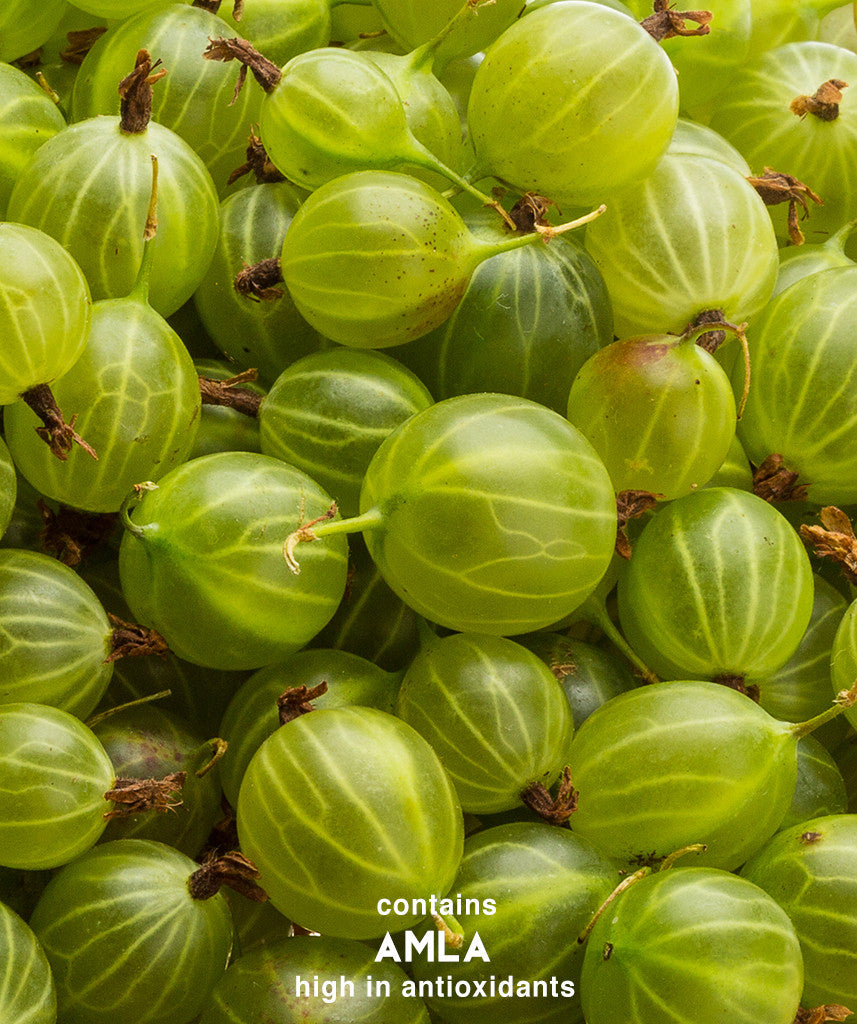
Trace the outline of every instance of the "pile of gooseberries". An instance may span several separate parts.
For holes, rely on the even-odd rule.
[[[814,1024],[857,1019],[857,171],[857,5],[836,0],[713,0],[700,11],[651,0],[4,0],[0,31],[0,1022],[11,1024]]]

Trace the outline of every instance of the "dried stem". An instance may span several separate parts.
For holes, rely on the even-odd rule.
[[[134,70],[120,82],[118,90],[121,101],[120,108],[120,129],[127,134],[140,134],[146,130],[151,119],[152,101],[152,84],[164,77],[168,72],[164,68],[152,75],[153,70],[161,65],[160,59],[153,64],[149,52],[145,49],[140,49],[136,57]]]
[[[164,658],[170,651],[167,642],[162,635],[155,630],[141,625],[127,622],[108,612],[108,618],[113,628],[111,636],[112,652],[105,660],[106,664],[125,658],[155,655]]]
[[[42,421],[44,426],[35,429],[37,433],[48,445],[53,454],[62,461],[66,461],[73,445],[77,444],[93,458],[97,460],[97,455],[93,448],[78,435],[74,428],[77,417],[76,413],[67,424],[48,384],[40,384],[21,394],[22,400],[31,408]]]
[[[771,503],[785,501],[805,501],[807,486],[798,484],[799,472],[786,468],[783,456],[778,453],[771,453],[757,468],[753,477],[753,490],[756,495]]]
[[[838,79],[830,79],[821,85],[812,96],[803,95],[796,97],[790,104],[790,109],[794,114],[802,119],[811,114],[823,121],[829,122],[838,118],[840,110],[839,105],[842,100],[842,90],[848,87],[848,83]]]
[[[263,397],[261,393],[239,386],[257,379],[259,372],[255,369],[249,369],[237,375],[222,381],[200,376],[199,382],[202,404],[228,407],[250,417],[257,418]]]
[[[808,198],[817,205],[823,205],[822,199],[808,186],[793,176],[776,171],[766,165],[761,176],[750,176],[746,179],[755,189],[767,206],[788,202],[788,227],[790,239],[794,245],[803,245],[805,238],[799,226],[798,205],[803,210],[803,219],[809,216]]]
[[[658,506],[658,501],[664,498],[664,494],[657,494],[643,490],[628,489],[617,493],[617,513],[618,527],[615,547],[616,553],[626,560],[630,559],[632,554],[630,542],[626,530],[627,525],[630,520],[641,517]]]
[[[231,851],[223,855],[206,860],[190,877],[188,883],[192,899],[203,900],[213,897],[224,886],[255,902],[267,902],[267,894],[256,882],[260,872],[249,859],[237,851]]]
[[[857,539],[850,519],[844,512],[834,506],[826,506],[818,513],[822,526],[801,525],[798,532],[806,545],[810,547],[815,555],[821,558],[828,558],[838,563],[847,580],[853,584],[857,584]]]
[[[316,710],[311,702],[317,699],[328,691],[328,681],[323,681],[313,687],[302,685],[287,689],[277,700],[280,724],[283,725],[305,714]]]
[[[116,779],[113,788],[104,794],[104,798],[116,805],[114,809],[104,813],[103,817],[108,820],[128,817],[148,811],[163,813],[177,808],[182,803],[181,799],[174,798],[174,794],[180,792],[186,778],[186,772],[174,772],[161,779],[144,779],[122,778]]]
[[[675,11],[674,5],[665,0],[654,0],[654,13],[641,22],[641,26],[658,42],[677,36],[702,36],[709,34],[713,13],[708,11]],[[689,27],[685,22],[691,22],[694,27]]]
[[[284,295],[284,290],[276,286],[283,283],[280,259],[276,256],[261,261],[253,265],[244,264],[244,269],[238,273],[234,280],[234,289],[241,295],[256,301],[273,301],[280,298]]]
[[[539,782],[534,783],[520,794],[524,804],[549,823],[560,827],[568,825],[569,819],[577,807],[578,792],[572,787],[570,768],[566,765],[561,774],[557,797],[554,799],[544,785]]]

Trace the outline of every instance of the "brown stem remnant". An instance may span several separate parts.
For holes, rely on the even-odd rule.
[[[111,638],[112,651],[105,660],[106,664],[125,658],[155,655],[164,659],[169,651],[167,642],[162,635],[153,629],[137,624],[127,622],[108,612],[108,618],[113,628]]]
[[[799,226],[798,205],[803,210],[803,220],[809,216],[808,199],[821,207],[823,200],[808,186],[795,177],[775,170],[766,166],[761,176],[750,176],[746,179],[754,188],[767,206],[788,202],[788,229],[790,239],[794,245],[803,245],[805,238]]]
[[[266,902],[268,898],[267,893],[255,882],[260,874],[254,863],[238,851],[231,851],[223,855],[206,860],[190,877],[188,881],[190,893],[193,899],[204,900],[213,897],[224,886],[255,902]]]
[[[853,1014],[851,1009],[838,1004],[829,1004],[807,1009],[800,1006],[793,1024],[826,1024],[826,1022],[839,1022],[844,1021]]]
[[[134,70],[120,82],[118,90],[121,101],[120,108],[120,130],[127,134],[139,134],[145,131],[151,118],[152,102],[152,85],[166,75],[167,71],[163,68],[159,71],[152,73],[161,63],[160,59],[153,65],[149,51],[140,48],[136,57]]]
[[[277,703],[279,714],[279,723],[283,725],[315,709],[312,702],[327,692],[329,684],[324,680],[314,687],[308,687],[304,685],[289,688],[278,698]]]
[[[431,916],[437,930],[443,934],[445,947],[453,949],[460,949],[463,945],[464,936],[452,930],[448,924],[440,914],[434,913]]]
[[[545,786],[539,782],[534,783],[521,793],[521,799],[524,804],[549,823],[561,827],[567,825],[569,819],[577,808],[578,792],[572,787],[570,768],[566,765],[561,774],[557,797],[553,798]]]
[[[758,684],[747,684],[744,676],[735,674],[723,674],[713,678],[715,683],[726,686],[737,691],[752,699],[756,703],[760,703],[760,692]]]
[[[709,353],[713,355],[726,339],[726,332],[723,328],[707,332],[698,338],[696,344]],[[717,324],[725,322],[725,312],[721,309],[707,309],[699,313],[687,328],[689,330],[705,324]]]
[[[558,209],[557,205],[549,199],[534,192],[527,192],[517,200],[510,210],[508,215],[518,232],[529,234],[534,232],[540,227],[550,226],[546,216],[551,207]]]
[[[90,550],[97,547],[108,538],[113,531],[118,519],[118,513],[90,513],[60,505],[56,511],[50,507],[42,497],[36,504],[44,525],[39,538],[44,551],[71,568],[79,565]]]
[[[271,161],[260,137],[251,129],[246,152],[246,162],[235,169],[228,177],[227,184],[231,185],[245,175],[252,172],[255,176],[257,183],[279,183],[287,180]]]
[[[818,513],[822,526],[800,525],[799,532],[802,540],[819,558],[828,558],[838,563],[843,574],[850,583],[857,584],[857,540],[851,521],[847,515],[835,506],[826,506]]]
[[[283,553],[284,559],[292,572],[296,575],[300,573],[300,567],[294,556],[294,550],[300,542],[310,542],[316,540],[317,536],[312,528],[320,523],[334,519],[338,513],[338,507],[334,501],[326,512],[307,523],[303,523],[285,540],[283,547]],[[301,521],[304,516],[301,512]]]
[[[97,455],[93,448],[78,435],[74,428],[76,413],[67,424],[48,384],[40,384],[23,393],[21,397],[43,422],[44,426],[36,428],[36,432],[48,445],[53,454],[62,461],[67,461],[68,453],[74,444],[80,445],[92,458],[97,459]]]
[[[104,799],[116,805],[114,809],[104,813],[103,817],[108,820],[128,817],[148,811],[163,813],[177,808],[182,803],[181,799],[174,798],[174,794],[180,792],[186,778],[186,772],[174,772],[161,779],[145,779],[119,778],[115,780],[113,788],[104,794]]]
[[[205,59],[226,62],[237,59],[242,66],[230,105],[234,104],[245,82],[248,69],[252,72],[258,83],[266,93],[271,92],[283,76],[280,68],[257,51],[248,41],[235,37],[229,39],[221,38],[209,39],[209,43],[202,55]]]
[[[782,501],[805,501],[807,486],[798,484],[799,472],[786,468],[782,454],[772,453],[757,468],[753,477],[753,490],[756,495],[771,503]]]
[[[249,369],[228,379],[220,381],[202,376],[198,377],[202,404],[219,406],[231,408],[250,417],[258,417],[263,395],[239,385],[256,380],[259,372],[255,369]]]
[[[217,15],[222,4],[222,0],[193,0],[191,6],[195,8],[204,10],[210,13]]]
[[[632,554],[630,542],[626,530],[628,522],[632,519],[640,517],[657,506],[659,500],[664,498],[664,494],[657,494],[643,490],[628,489],[617,493],[617,513],[618,527],[615,548],[617,554],[628,561]]]
[[[701,36],[709,34],[713,13],[708,11],[676,11],[669,0],[654,0],[654,12],[639,24],[658,42],[676,36]],[[686,26],[686,22],[694,23],[695,27]]]
[[[803,95],[796,97],[790,104],[790,111],[802,119],[811,114],[823,121],[832,121],[838,118],[840,110],[839,105],[842,100],[842,90],[848,87],[848,83],[838,79],[830,79],[822,84],[812,96]]]
[[[94,26],[87,29],[74,30],[67,32],[68,47],[59,53],[61,61],[77,66],[81,65],[94,44],[107,30],[106,26]]]
[[[283,289],[276,286],[283,283],[280,259],[276,256],[261,261],[253,265],[244,264],[244,269],[238,273],[234,280],[234,289],[241,295],[256,301],[273,301],[282,297],[284,293]]]

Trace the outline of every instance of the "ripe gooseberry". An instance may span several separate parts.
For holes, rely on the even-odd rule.
[[[457,631],[510,636],[551,625],[580,605],[602,579],[612,559],[616,530],[615,497],[604,465],[581,433],[558,414],[525,399],[487,393],[455,397],[438,403],[406,420],[379,446],[364,476],[359,516],[351,520],[327,521],[291,535],[285,552],[293,571],[298,571],[297,545],[331,533],[364,532],[369,552],[390,587],[422,616]]]
[[[378,938],[389,929],[390,920],[377,909],[381,899],[425,900],[448,892],[462,854],[463,818],[453,785],[431,747],[414,729],[392,715],[366,706],[317,709],[290,721],[265,740],[248,765],[238,797],[237,818],[241,847],[259,869],[261,884],[278,910],[308,929],[343,938]],[[426,915],[418,911],[395,919],[400,928],[408,928]]]
[[[450,203],[425,183],[397,172],[361,171],[342,176],[318,188],[298,210],[285,236],[281,256],[281,274],[299,311],[322,335],[347,346],[378,348],[400,344],[428,333],[452,313],[465,292],[471,275],[481,262],[497,254],[540,242],[542,238],[579,225],[599,214],[600,210],[556,229],[547,228],[488,241],[473,234]]]

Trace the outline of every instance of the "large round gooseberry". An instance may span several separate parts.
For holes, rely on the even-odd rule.
[[[198,664],[221,669],[260,668],[296,651],[323,627],[334,612],[344,591],[348,548],[343,538],[335,538],[309,553],[305,574],[295,578],[284,564],[282,552],[284,540],[304,523],[328,514],[332,500],[305,474],[278,460],[257,453],[224,452],[198,458],[171,471],[141,501],[127,521],[118,559],[123,592],[136,620],[159,630],[177,655]]]
[[[468,122],[480,172],[503,180],[522,192],[534,190],[561,205],[578,206],[601,202],[651,172],[670,141],[678,116],[678,85],[668,57],[645,29],[628,17],[600,4],[570,0],[531,11],[506,30],[489,48],[474,77],[468,108]]]
[[[791,804],[797,776],[797,745],[799,738],[842,710],[831,706],[823,715],[800,724],[777,721],[746,696],[726,686],[700,681],[672,681],[639,687],[614,697],[591,715],[575,734],[569,759],[572,782],[579,792],[577,807],[571,819],[572,828],[614,858],[636,863],[660,859],[689,844],[705,843],[705,852],[695,856],[696,862],[731,870],[760,848],[778,828]]]
[[[6,967],[0,979],[0,1017],[9,1024],[53,1024],[56,1020],[56,991],[47,958],[32,931],[20,916],[4,904],[0,902],[0,960]]]
[[[292,539],[296,542],[329,533],[365,530],[368,549],[390,587],[422,616],[456,630],[510,636],[552,624],[579,606],[603,577],[612,558],[616,528],[615,497],[604,466],[580,433],[558,414],[525,399],[486,393],[449,398],[410,418],[386,438],[376,452],[364,478],[360,517],[318,526]],[[296,559],[313,545],[291,546]]]
[[[125,838],[92,849],[56,874],[44,891],[29,922],[49,959],[56,983],[59,1019],[68,1024],[187,1024],[197,1017],[211,989],[225,970],[232,945],[233,929],[227,899],[213,887],[197,886],[206,869],[163,843]]]
[[[789,522],[766,501],[738,488],[704,488],[665,505],[646,525],[634,545],[632,557],[622,568],[617,586],[621,627],[635,651],[663,678],[687,678],[748,680],[774,672],[792,656],[810,620],[813,597],[812,571],[806,551]]]
[[[426,900],[446,893],[454,878],[462,852],[463,820],[453,785],[431,747],[415,730],[390,714],[372,708],[344,707],[315,710],[289,722],[266,739],[249,764],[238,796],[237,818],[241,848],[260,870],[260,883],[280,911],[306,928],[346,939],[383,936],[391,921],[377,909],[380,899]],[[409,927],[426,915],[418,911],[395,919],[400,927]]]
[[[9,201],[8,218],[39,228],[60,242],[79,263],[96,299],[126,296],[133,286],[142,259],[143,239],[139,226],[144,223],[151,193],[151,157],[154,152],[159,162],[159,230],[153,243],[156,253],[151,282],[151,305],[163,316],[173,313],[190,297],[204,273],[217,239],[218,203],[215,187],[202,160],[182,138],[155,121],[139,122],[125,114],[121,117],[97,116],[69,126],[48,140],[38,151],[18,179]],[[152,63],[147,54],[133,73],[147,75]]]
[[[589,934],[581,981],[582,1004],[588,1024],[608,1024],[620,1019],[627,1024],[662,1024],[666,1019],[684,1024],[717,1024],[726,1019],[735,1024],[792,1024],[801,999],[803,969],[799,943],[788,917],[761,888],[729,873],[708,868],[684,867],[651,874],[634,882],[606,908]]]
[[[573,730],[571,710],[554,674],[535,654],[505,637],[458,633],[423,647],[404,674],[394,712],[415,729],[431,744],[454,782],[463,810],[476,814],[490,814],[515,808],[533,785],[552,786],[565,764]]]
[[[723,463],[735,434],[736,407],[728,377],[713,356],[696,343],[705,328],[699,327],[680,336],[653,334],[614,342],[592,355],[576,374],[568,399],[568,418],[586,436],[605,463],[616,491],[645,490],[668,500],[690,493],[708,481]]]
[[[833,814],[810,819],[780,832],[741,869],[742,876],[765,890],[789,916],[799,939],[805,967],[804,1005],[836,1004],[857,1007],[857,973],[855,969],[855,949],[857,945],[857,885],[857,814]]]
[[[440,324],[452,313],[465,291],[471,274],[482,261],[505,251],[541,241],[540,233],[518,234],[490,241],[472,234],[451,204],[424,182],[396,172],[365,171],[346,174],[318,188],[297,212],[282,243],[281,272],[298,310],[322,335],[347,346],[381,348],[418,338]]]
[[[771,453],[781,455],[784,468],[799,474],[797,484],[806,486],[806,498],[816,504],[839,504],[857,501],[857,391],[854,386],[853,336],[857,326],[857,267],[852,265],[823,271],[795,282],[775,297],[753,321],[748,333],[754,381],[737,433],[752,463],[759,466]]]
[[[619,337],[658,332],[680,333],[703,312],[716,309],[724,320],[739,324],[761,310],[773,292],[778,266],[777,240],[764,202],[739,171],[720,160],[689,154],[668,152],[638,185],[611,199],[605,214],[587,227],[586,246],[607,282]]]

